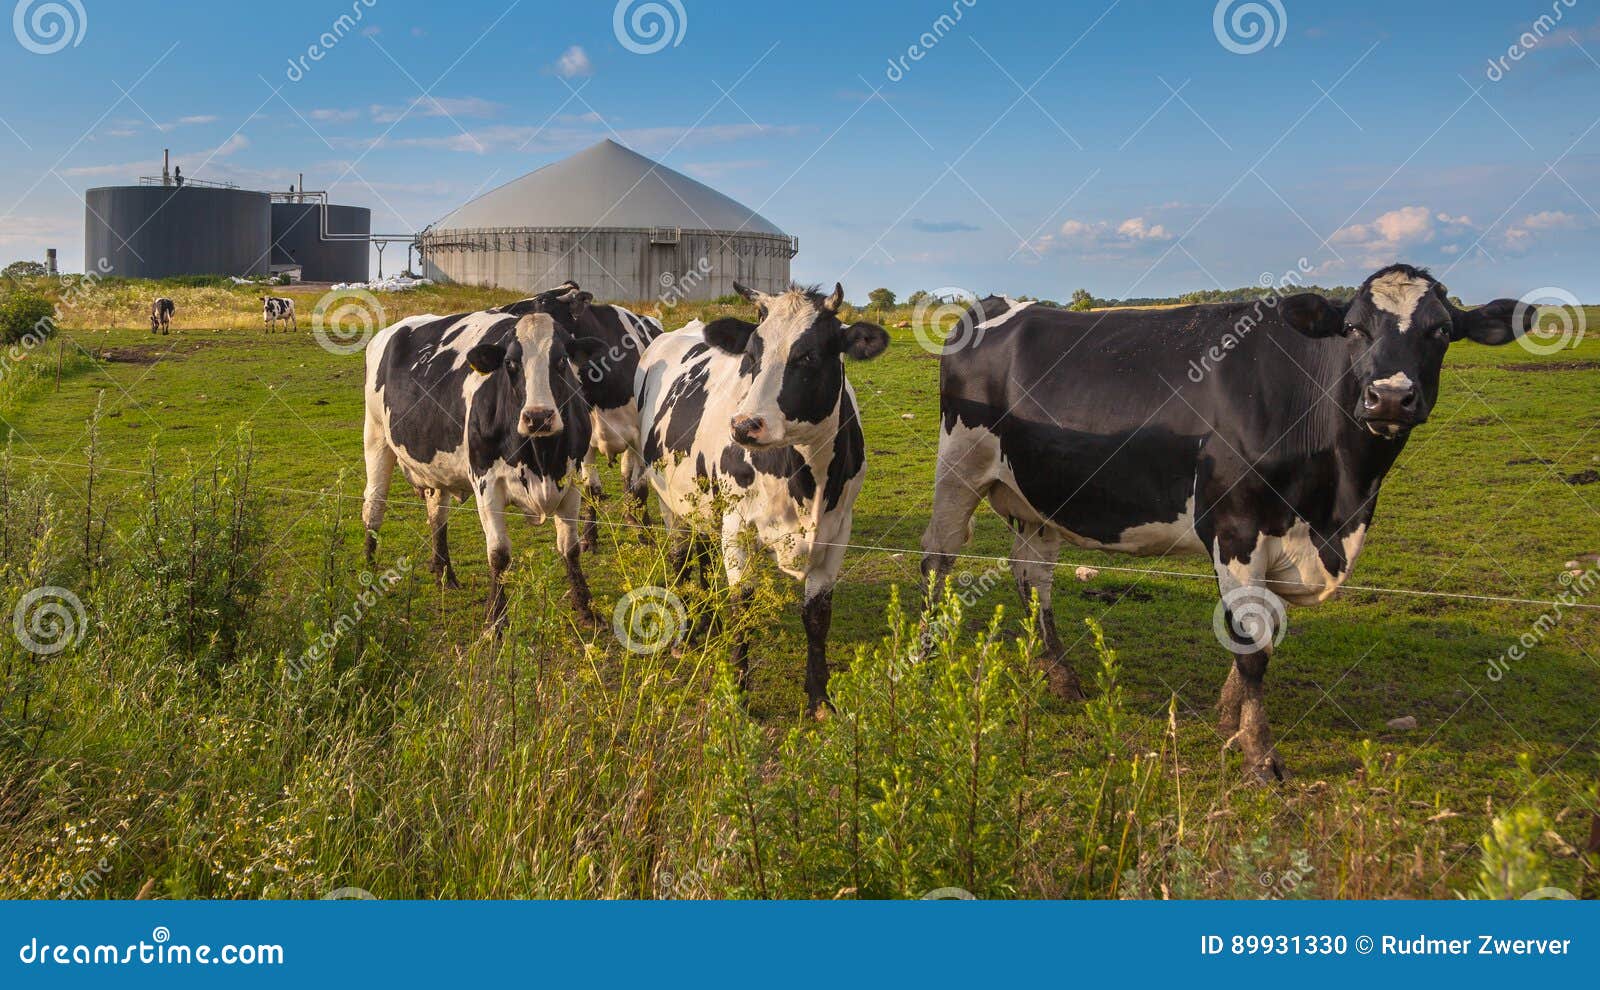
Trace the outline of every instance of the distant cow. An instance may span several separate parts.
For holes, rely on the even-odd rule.
[[[175,312],[175,304],[170,298],[160,297],[152,303],[150,313],[151,332],[165,334],[169,332],[171,318]]]
[[[278,322],[284,320],[290,321],[291,330],[297,330],[297,326],[294,302],[291,298],[266,296],[262,298],[263,306],[262,310],[264,323],[269,330],[275,330]]]
[[[737,291],[759,307],[759,325],[729,317],[704,325],[698,321],[655,339],[640,360],[638,387],[646,475],[660,499],[667,525],[719,536],[736,607],[745,596],[737,590],[748,569],[743,533],[751,530],[785,573],[804,581],[803,620],[808,642],[805,682],[809,714],[825,703],[828,678],[826,641],[831,621],[831,596],[851,534],[853,505],[865,473],[865,446],[854,394],[845,376],[844,358],[869,359],[883,352],[889,341],[883,328],[869,323],[843,324],[838,317],[844,291],[837,285],[830,296],[798,288],[770,296],[735,284]],[[748,683],[748,641],[739,640],[732,651],[742,687]],[[707,485],[714,486],[727,503],[706,499]]]
[[[1413,428],[1426,421],[1438,396],[1443,357],[1453,340],[1503,345],[1530,329],[1533,310],[1506,298],[1467,312],[1452,305],[1442,284],[1421,269],[1396,264],[1371,275],[1349,302],[1304,292],[1279,300],[1084,314],[991,296],[966,315],[974,344],[943,355],[940,372],[941,433],[932,517],[922,540],[930,589],[940,587],[983,499],[1012,526],[1012,570],[1023,596],[1038,592],[1045,667],[1056,692],[1081,698],[1078,678],[1066,662],[1050,608],[1054,566],[1061,543],[1146,555],[1189,553],[1209,555],[1224,599],[1218,631],[1236,655],[1218,706],[1223,736],[1243,750],[1247,772],[1261,779],[1282,776],[1264,709],[1264,673],[1284,620],[1281,601],[1310,605],[1328,598],[1348,578],[1366,537],[1382,482]]]
[[[570,600],[582,623],[593,623],[590,593],[579,563],[580,471],[590,444],[589,408],[581,393],[574,364],[574,340],[547,314],[476,313],[408,318],[380,331],[367,346],[364,443],[367,478],[363,508],[367,559],[373,557],[395,466],[425,496],[434,543],[432,570],[449,586],[458,586],[449,557],[446,522],[452,498],[475,497],[486,540],[490,570],[489,622],[497,628],[505,619],[502,577],[512,558],[505,513],[508,506],[524,510],[538,520],[553,517],[570,587]]]
[[[592,498],[586,512],[584,549],[594,549],[597,525],[593,503],[603,497],[603,487],[595,467],[595,452],[610,458],[621,457],[621,469],[627,495],[625,517],[630,524],[648,526],[644,467],[635,452],[640,449],[639,410],[635,389],[635,377],[641,354],[662,331],[660,322],[613,304],[593,305],[591,293],[581,291],[577,283],[570,281],[538,295],[495,310],[520,316],[528,312],[547,312],[576,338],[584,339],[593,355],[579,370],[582,388],[591,408],[593,447],[584,464],[584,480]]]

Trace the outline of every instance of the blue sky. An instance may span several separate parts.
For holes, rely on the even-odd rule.
[[[83,190],[157,172],[161,147],[170,147],[188,175],[281,190],[300,172],[344,202],[372,207],[377,231],[411,233],[478,193],[609,136],[742,200],[800,239],[796,278],[844,283],[852,299],[879,285],[1066,297],[1076,286],[1116,298],[1254,283],[1308,262],[1320,283],[1352,283],[1392,259],[1431,266],[1468,301],[1556,286],[1600,302],[1600,269],[1590,248],[1600,217],[1600,5],[1587,0],[1377,3],[1254,0],[1271,25],[1263,37],[1250,0],[814,2],[796,5],[654,0],[676,26],[660,51],[628,21],[652,0],[624,0],[620,35],[615,2],[290,0],[270,5],[92,0],[63,0],[77,44],[39,55],[62,41],[29,18],[49,0],[0,0],[13,8],[13,37],[0,36],[0,256],[9,261],[59,247],[66,268],[82,267]],[[328,31],[340,35],[318,60],[303,56]]]

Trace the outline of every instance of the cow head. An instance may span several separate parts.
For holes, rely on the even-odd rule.
[[[1342,396],[1352,417],[1374,436],[1395,440],[1427,420],[1436,401],[1444,355],[1451,342],[1466,339],[1489,345],[1503,345],[1526,333],[1533,326],[1535,310],[1512,299],[1499,299],[1471,311],[1454,306],[1444,285],[1422,269],[1396,263],[1369,276],[1349,302],[1329,300],[1312,292],[1286,297],[1282,304],[1285,321],[1309,337],[1343,338],[1350,362]]]
[[[573,337],[545,313],[532,313],[519,317],[512,341],[505,345],[481,343],[467,353],[467,362],[474,371],[484,375],[505,375],[504,388],[499,392],[497,413],[516,418],[516,430],[522,436],[532,438],[560,435],[566,427],[561,410],[568,407],[578,393],[578,384],[573,365],[575,346]]]
[[[860,322],[844,325],[837,316],[843,301],[843,287],[837,284],[831,295],[795,288],[773,296],[733,283],[738,293],[757,305],[760,321],[757,325],[733,318],[718,319],[705,328],[706,341],[721,351],[743,356],[740,373],[747,390],[729,424],[734,441],[750,448],[766,448],[827,438],[831,435],[845,380],[843,358],[866,360],[880,355],[890,342],[887,333],[875,324]]]

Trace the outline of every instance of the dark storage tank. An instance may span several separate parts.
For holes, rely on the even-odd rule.
[[[303,280],[314,282],[364,282],[368,280],[370,251],[371,211],[365,208],[331,205],[326,207],[326,230],[323,221],[323,207],[316,203],[292,203],[278,202],[271,205],[272,245],[272,265],[301,265]],[[345,239],[354,236],[360,240]]]
[[[157,278],[193,274],[253,276],[268,274],[271,250],[271,205],[268,193],[235,189],[149,185],[90,188],[86,193],[85,270],[137,278]]]

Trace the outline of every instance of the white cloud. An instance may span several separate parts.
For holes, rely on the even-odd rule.
[[[1536,237],[1560,231],[1579,230],[1583,225],[1577,216],[1561,211],[1539,211],[1525,216],[1506,228],[1503,237],[1505,245],[1508,249],[1519,250],[1527,248]]]
[[[160,132],[167,133],[179,127],[215,123],[219,118],[214,115],[190,115],[181,117],[175,121],[165,122],[160,122],[155,125]]]
[[[312,121],[338,123],[348,122],[358,119],[362,115],[362,111],[358,109],[317,108],[309,111],[305,116]]]
[[[472,129],[466,132],[434,136],[363,138],[328,138],[332,144],[364,149],[375,148],[418,148],[480,154],[502,150],[520,150],[535,153],[579,150],[609,136],[642,152],[657,152],[676,147],[692,147],[757,138],[792,136],[806,131],[802,125],[725,124],[693,127],[673,126],[632,129],[615,132],[577,127],[502,125]]]
[[[1424,205],[1412,205],[1385,212],[1369,222],[1353,224],[1340,229],[1329,238],[1329,244],[1349,249],[1358,256],[1362,265],[1375,266],[1406,260],[1416,261],[1425,260],[1417,257],[1425,247],[1442,240],[1453,240],[1476,229],[1468,216],[1433,210]],[[1446,245],[1438,253],[1451,254],[1460,250],[1460,245]]]
[[[573,45],[564,51],[550,68],[556,75],[566,79],[589,76],[593,74],[593,66],[585,50],[580,45]]]
[[[1106,258],[1128,254],[1141,246],[1173,240],[1173,235],[1160,223],[1151,223],[1141,216],[1135,216],[1117,222],[1068,219],[1053,233],[1038,238],[1029,245],[1033,251],[1041,254],[1052,251],[1066,251],[1082,256]]]
[[[446,97],[427,97],[419,96],[405,105],[398,106],[374,104],[369,108],[373,121],[377,123],[394,123],[405,117],[415,118],[419,117],[486,118],[494,116],[502,107],[500,103],[477,97],[456,98]]]

